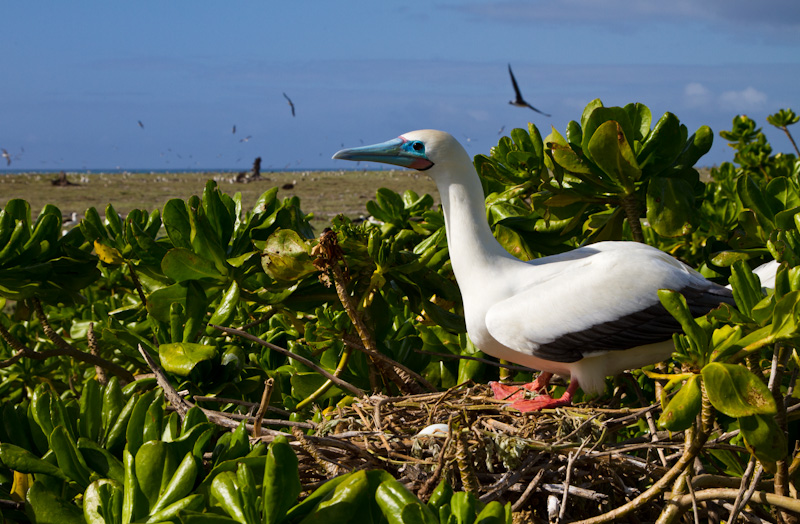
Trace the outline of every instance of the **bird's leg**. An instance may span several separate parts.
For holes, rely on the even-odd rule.
[[[499,382],[490,382],[489,384],[492,389],[495,399],[503,400],[507,400],[512,402],[524,399],[525,390],[536,393],[547,387],[553,374],[546,372],[541,372],[533,382],[519,386],[505,385]]]
[[[528,400],[522,399],[516,400],[507,406],[522,412],[528,412],[557,407],[570,405],[573,397],[579,386],[578,381],[573,378],[569,384],[568,388],[560,398],[554,399],[547,394],[540,395],[533,399]]]

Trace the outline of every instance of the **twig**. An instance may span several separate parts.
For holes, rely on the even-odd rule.
[[[448,434],[440,450],[436,468],[431,476],[426,481],[418,493],[418,496],[421,500],[425,498],[439,481],[447,456],[447,452],[453,439],[453,415],[451,414],[448,420]]]
[[[775,506],[787,511],[791,511],[800,513],[800,500],[793,498],[763,491],[756,490],[752,495],[750,500],[761,504],[765,504]],[[695,497],[698,502],[717,500],[735,500],[739,494],[739,490],[730,488],[712,488],[695,492]],[[678,499],[674,502],[686,509],[692,504],[692,496],[688,494]]]
[[[658,438],[656,425],[651,411],[647,411],[645,414],[645,419],[650,431],[651,441],[656,442],[659,440]],[[625,376],[634,389],[637,397],[642,404],[646,403],[642,390],[638,383],[630,374],[626,374]],[[663,467],[667,467],[668,463],[663,449],[657,447],[656,451]],[[660,385],[660,382],[656,381],[656,384]],[[659,391],[659,396],[660,396],[661,391]]]
[[[456,459],[459,469],[462,486],[463,490],[477,495],[480,487],[474,467],[473,457],[469,447],[466,430],[460,429],[456,431],[455,439],[456,443]]]
[[[261,424],[272,393],[274,383],[274,379],[270,377],[265,382],[264,388],[260,404],[255,416],[254,426],[252,435],[255,437],[260,435],[261,431]]]
[[[739,490],[729,517],[728,522],[734,523],[741,509],[748,504],[756,489],[761,475],[763,471],[762,465],[759,462],[753,474],[749,464],[755,464],[755,457],[751,457],[748,467],[748,471],[752,474],[752,481],[750,481],[750,476],[746,474],[742,477],[742,484]],[[747,482],[751,482],[749,486],[747,486]],[[745,490],[745,485],[748,488]]]
[[[41,304],[38,299],[32,297],[31,301],[34,307],[36,315],[40,321],[43,330],[45,334],[56,346],[59,353],[49,352],[47,356],[68,356],[76,360],[95,366],[100,366],[119,377],[122,382],[127,383],[132,383],[135,379],[133,374],[124,368],[114,363],[97,356],[78,350],[61,337],[50,325],[43,311]],[[22,356],[33,358],[39,358],[32,356],[38,353],[41,354],[45,352],[36,352],[29,350],[20,343],[17,345],[12,345],[17,349],[24,349]],[[4,333],[3,338],[7,338]]]
[[[195,402],[213,402],[227,404],[232,404],[241,405],[250,408],[257,407],[259,404],[238,399],[222,397],[206,396],[193,395]],[[287,416],[291,415],[292,412],[268,405],[266,407],[267,411],[275,412]]]
[[[561,522],[564,518],[566,510],[572,473],[573,466],[575,461],[588,441],[588,439],[584,439],[578,449],[575,453],[570,452],[568,455],[568,460],[564,482],[564,493],[561,502],[561,506],[558,517],[558,521]]]
[[[433,392],[437,391],[436,387],[434,386],[422,376],[409,368],[378,351],[372,351],[368,349],[361,343],[356,342],[353,338],[346,336],[342,338],[345,344],[366,354],[371,358],[384,361],[398,370],[400,370],[413,378],[429,391]]]
[[[690,496],[692,500],[692,507],[694,520],[695,524],[699,524],[700,520],[699,521],[699,516],[697,502],[695,492],[693,488],[691,479],[687,479],[686,486]]]
[[[238,336],[257,343],[281,354],[298,361],[314,370],[316,372],[324,376],[338,386],[349,391],[355,395],[361,397],[367,396],[364,391],[337,377],[330,373],[326,370],[308,359],[305,358],[290,351],[263,340],[242,330],[209,324],[212,327],[229,334]]]
[[[292,434],[298,442],[300,446],[314,461],[324,472],[330,476],[338,476],[341,465],[321,455],[318,451],[315,446],[311,444],[303,433],[299,428],[292,428]]]
[[[9,332],[8,332],[0,322],[0,336],[17,352],[9,358],[0,362],[0,369],[12,366],[23,357],[30,358],[34,360],[44,360],[51,357],[56,357],[64,354],[59,350],[35,351],[31,350],[25,346]]]
[[[520,479],[537,460],[540,456],[535,453],[530,453],[520,465],[512,471],[508,471],[494,485],[490,486],[488,491],[479,497],[479,500],[485,504],[500,497],[507,491],[509,487],[517,483]]]
[[[171,385],[160,366],[139,343],[138,349],[147,364],[155,374],[157,382],[164,392],[165,397],[169,403],[177,412],[182,421],[186,414],[192,406],[189,402],[183,399]]]
[[[734,522],[730,517],[734,517],[738,513],[741,502],[747,489],[748,483],[755,469],[756,464],[756,460],[754,456],[750,456],[748,463],[739,483],[738,494],[733,503],[733,508],[729,517],[728,522]]]
[[[317,425],[311,421],[304,422],[281,419],[262,418],[261,421],[262,428],[265,425],[274,426],[297,427],[303,429],[308,429],[313,430],[317,429]],[[211,410],[203,410],[206,415],[210,413],[217,415],[219,417],[225,417],[235,421],[241,421],[243,420],[247,422],[247,427],[254,427],[256,419],[254,416],[237,413],[230,413]],[[272,434],[264,431],[257,433],[251,432],[253,438],[259,437],[264,434]],[[333,435],[340,438],[340,435]]]
[[[426,351],[418,349],[414,349],[413,351],[420,354],[433,356],[463,360],[471,360],[476,361],[499,368],[523,372],[530,372],[533,370],[527,367],[502,363],[504,362],[498,362],[483,358],[464,355],[458,355]]]
[[[540,467],[536,474],[518,499],[512,506],[512,511],[519,511],[527,501],[531,494],[535,491],[548,468],[552,462],[552,457],[544,466]]]
[[[681,457],[666,474],[656,481],[653,485],[640,495],[627,503],[599,516],[579,521],[582,524],[597,524],[609,522],[622,517],[650,501],[657,496],[689,465],[693,462],[695,457],[699,453],[708,437],[711,425],[712,409],[703,385],[701,385],[702,394],[701,427],[693,431],[687,431],[687,439],[690,443],[685,449]]]
[[[601,502],[608,499],[608,495],[600,492],[588,489],[576,487],[577,486],[569,486],[568,490],[570,495],[590,500]],[[558,494],[563,496],[565,490],[563,484],[543,484],[542,489],[547,492],[553,494]]]
[[[367,326],[346,286],[346,276],[339,263],[344,257],[335,232],[327,228],[320,236],[318,244],[311,253],[318,256],[313,264],[326,275],[332,275],[333,283],[340,301],[363,344],[370,354],[372,363],[381,373],[388,380],[395,384],[402,393],[421,393],[419,385],[409,378],[406,374],[383,361],[373,357],[371,353],[379,353],[372,331]],[[327,284],[330,280],[324,277],[323,282]]]
[[[131,261],[126,259],[126,263],[128,267],[138,295],[143,306],[146,306],[147,302],[137,274]]]
[[[87,340],[90,353],[96,357],[99,357],[99,352],[96,337],[94,331],[94,323],[90,321],[87,333]],[[108,381],[104,368],[96,364],[95,368],[95,372],[98,382],[102,385],[106,385]]]

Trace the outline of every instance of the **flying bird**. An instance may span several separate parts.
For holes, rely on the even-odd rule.
[[[240,138],[240,142],[247,142],[253,137],[249,135],[248,136],[241,139]]]
[[[236,132],[236,125],[233,125],[232,132],[232,134],[235,134]]]
[[[3,148],[2,151],[2,157],[6,159],[7,165],[10,165],[11,163],[11,157],[7,150]]]
[[[140,128],[144,129],[144,126],[141,120],[138,120],[138,124]]]
[[[384,143],[341,150],[332,158],[359,161],[375,161],[425,171],[437,185],[445,218],[446,234],[452,267],[461,292],[468,335],[477,347],[492,356],[542,371],[535,381],[522,387],[532,392],[542,392],[553,374],[570,375],[570,384],[561,398],[552,398],[545,393],[526,401],[520,388],[491,382],[494,396],[512,401],[509,406],[524,412],[570,404],[578,387],[589,393],[601,393],[604,388],[605,377],[665,360],[673,351],[672,335],[682,328],[660,303],[657,290],[670,289],[683,293],[694,316],[699,316],[724,303],[733,303],[731,290],[705,279],[701,274],[666,253],[642,243],[619,241],[598,242],[563,253],[523,262],[507,252],[495,238],[486,220],[485,199],[481,182],[465,149],[448,133],[432,130],[414,131]]]
[[[285,92],[284,91],[283,95],[286,99],[291,109],[292,116],[295,117],[295,107],[291,99],[287,96]]]
[[[510,65],[509,63],[508,69],[512,83],[515,93],[515,99],[508,103],[517,107],[527,107],[545,116],[550,117],[551,115],[543,112],[531,105],[523,99],[519,88]]]

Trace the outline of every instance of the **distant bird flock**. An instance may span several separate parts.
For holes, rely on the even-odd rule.
[[[510,64],[508,64],[508,71],[514,91],[514,99],[508,102],[508,103],[516,107],[527,108],[547,117],[552,116],[538,109],[526,101],[523,97],[516,79],[513,72]],[[11,166],[12,160],[17,160],[22,156],[19,154],[13,155],[6,149],[0,148],[6,167]],[[286,92],[282,92],[282,95],[289,107],[292,118],[296,117],[296,105]],[[239,139],[239,143],[248,143],[253,137],[251,134]],[[144,131],[145,125],[142,120],[136,120],[138,127]],[[236,135],[238,126],[234,124],[231,129],[231,134]],[[172,152],[172,149],[167,149],[168,152],[175,155],[179,159],[184,159],[181,155]],[[506,127],[504,124],[499,130],[497,134],[502,135]],[[476,139],[464,135],[466,141],[471,142]],[[162,152],[160,157],[167,157],[170,156]],[[170,159],[164,158],[165,163],[170,164]],[[287,168],[293,163],[286,163]],[[45,159],[41,163],[48,163]],[[112,148],[117,151],[117,146]],[[241,161],[241,156],[236,162]],[[295,162],[299,165],[302,161]],[[189,154],[188,158],[193,158]],[[222,156],[220,153],[217,158]],[[20,148],[23,153],[24,149]]]

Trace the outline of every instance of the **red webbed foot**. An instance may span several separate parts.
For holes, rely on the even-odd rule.
[[[547,387],[552,376],[552,373],[542,372],[533,382],[522,385],[506,385],[499,382],[488,382],[492,389],[495,399],[502,400],[507,400],[513,402],[525,399],[525,391],[538,392]]]
[[[505,407],[515,409],[522,412],[529,412],[538,411],[544,409],[550,409],[562,406],[567,406],[571,405],[572,399],[575,393],[578,388],[578,384],[577,380],[572,380],[567,389],[561,397],[556,399],[545,393],[532,399],[519,399],[514,401]]]

